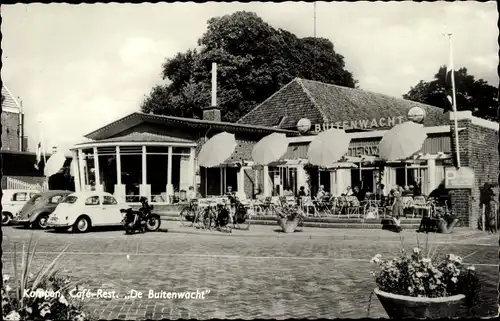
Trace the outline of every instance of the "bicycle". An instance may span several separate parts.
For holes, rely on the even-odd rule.
[[[182,209],[180,213],[180,221],[182,226],[193,226],[199,210],[199,203],[197,199],[192,199],[189,204]]]

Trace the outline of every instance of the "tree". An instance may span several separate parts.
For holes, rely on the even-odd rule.
[[[467,68],[463,67],[454,72],[456,93],[457,111],[471,110],[474,116],[494,121],[497,121],[498,99],[498,89],[490,85],[483,79],[475,79],[474,76],[467,74]],[[442,108],[446,111],[451,110],[451,105],[446,96],[451,94],[451,71],[447,73],[445,66],[442,66],[434,76],[434,80],[427,82],[422,80],[406,94],[402,98]]]
[[[351,73],[345,69],[344,57],[336,53],[332,41],[321,38],[300,38],[285,30],[273,28],[254,13],[242,11],[233,14],[209,19],[206,31],[198,41],[199,48],[189,50],[165,61],[162,67],[162,78],[169,81],[168,85],[155,86],[141,106],[141,111],[183,117],[201,117],[202,109],[210,105],[211,95],[211,62],[217,62],[217,103],[222,112],[222,119],[233,123],[296,77],[306,78],[353,88],[357,82]]]

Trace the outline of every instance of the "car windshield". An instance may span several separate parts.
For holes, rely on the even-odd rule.
[[[77,201],[77,197],[75,196],[68,196],[61,202],[63,203],[67,203],[72,204],[76,202]]]

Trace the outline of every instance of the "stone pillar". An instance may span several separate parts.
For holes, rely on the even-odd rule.
[[[80,170],[78,162],[78,152],[76,151],[72,151],[72,157],[73,155],[72,162],[72,166],[74,170],[74,172],[70,174],[72,174],[74,178],[75,188],[75,192],[81,192]]]
[[[94,147],[93,150],[94,160],[94,164],[95,184],[95,190],[98,191],[103,191],[103,184],[101,183],[100,172],[99,161],[97,147]]]
[[[195,147],[191,147],[190,149],[189,168],[188,174],[190,185],[194,187],[196,193],[196,179],[195,152]]]
[[[83,157],[83,151],[84,150],[80,149],[78,151],[77,149],[78,156],[80,181],[80,190],[82,191],[86,191],[88,190],[85,172],[87,171]]]
[[[427,173],[428,177],[427,182],[428,186],[427,187],[428,194],[432,192],[433,190],[437,188],[438,183],[436,183],[436,163],[435,159],[430,159],[428,160],[427,161]]]
[[[245,186],[244,182],[245,178],[245,172],[244,167],[240,167],[239,170],[237,178],[237,194],[238,198],[242,200],[246,199]]]
[[[114,194],[118,201],[121,202],[125,202],[126,193],[126,189],[125,185],[122,184],[122,175],[121,162],[120,147],[116,145],[116,165],[117,183],[115,186],[115,190]]]
[[[148,202],[151,202],[151,189],[149,184],[147,184],[147,159],[146,146],[142,146],[142,184],[139,186],[140,190],[140,196],[146,197],[148,200]]]
[[[167,171],[167,183],[166,190],[167,200],[167,204],[171,204],[171,198],[174,194],[172,182],[172,156],[173,150],[172,146],[168,146],[168,152]]]
[[[263,189],[263,193],[265,197],[271,196],[270,190],[269,177],[269,169],[267,165],[263,166],[263,185],[264,183]]]

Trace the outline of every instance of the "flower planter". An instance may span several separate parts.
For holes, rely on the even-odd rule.
[[[446,297],[433,298],[404,296],[385,292],[375,288],[374,294],[375,293],[390,318],[451,318],[455,317],[460,307],[463,303],[465,299],[464,295],[458,295]]]
[[[291,233],[295,232],[299,222],[299,219],[297,218],[293,220],[288,220],[285,218],[278,218],[278,224],[282,229],[284,233]]]

